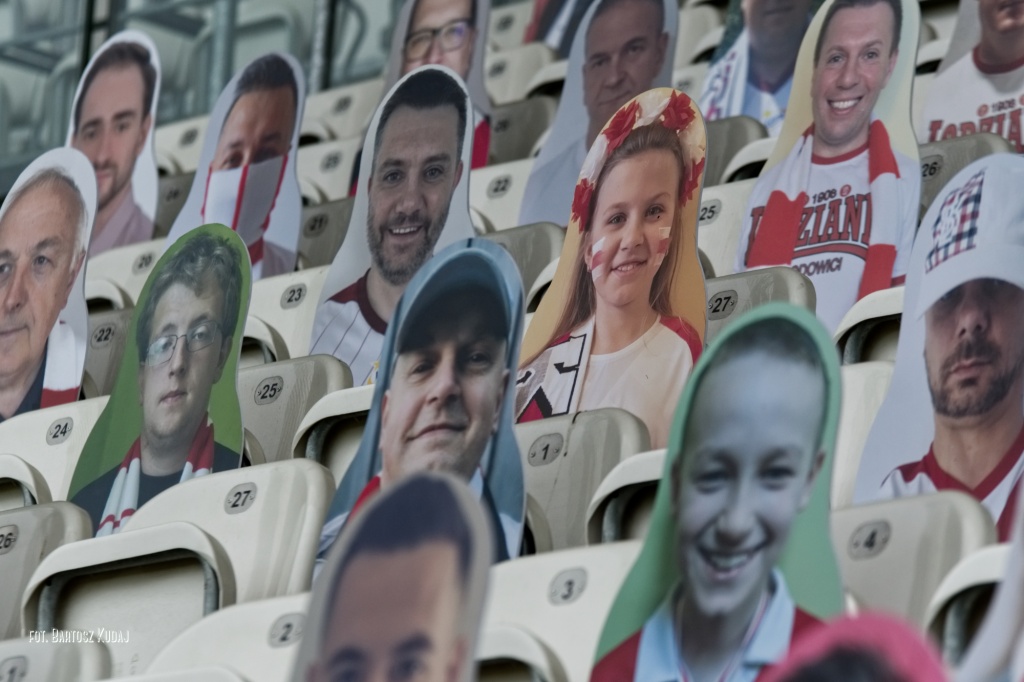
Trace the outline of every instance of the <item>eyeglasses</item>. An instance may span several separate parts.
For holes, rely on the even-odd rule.
[[[442,50],[447,52],[459,49],[464,45],[470,29],[469,19],[457,19],[438,28],[430,29],[422,29],[411,34],[407,37],[404,48],[404,55],[407,60],[412,61],[422,59],[428,54],[435,39],[439,37]]]
[[[208,321],[195,326],[184,334],[178,335],[170,334],[159,337],[152,342],[147,349],[145,363],[150,367],[156,367],[167,363],[171,358],[176,348],[178,340],[184,338],[188,353],[194,353],[209,346],[214,342],[216,333],[220,326],[217,321]]]

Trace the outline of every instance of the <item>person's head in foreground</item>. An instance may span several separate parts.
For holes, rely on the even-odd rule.
[[[112,214],[132,192],[132,179],[137,158],[144,149],[152,124],[151,108],[156,84],[157,74],[148,49],[140,44],[126,41],[112,44],[99,55],[83,78],[80,95],[75,104],[71,145],[84,153],[95,169],[97,185],[97,229],[102,229]]]
[[[382,457],[381,483],[386,486],[411,473],[424,470],[441,470],[469,480],[479,468],[484,452],[498,428],[504,396],[508,386],[509,314],[497,273],[483,274],[484,266],[455,262],[424,283],[422,298],[414,302],[397,335],[396,350],[390,381],[381,404],[382,413],[379,445]]]
[[[667,19],[675,21],[675,17],[665,17],[663,0],[598,0],[599,4],[594,12],[585,36],[583,72],[583,91],[588,120],[586,143],[588,148],[614,113],[628,101],[651,88],[666,59],[669,40],[664,27]]]
[[[449,483],[431,477],[416,476],[382,498],[363,515],[334,574],[322,577],[329,581],[326,603],[328,611],[315,661],[305,670],[307,682],[324,682],[340,680],[409,680],[456,682],[470,653],[463,631],[468,613],[475,553],[474,536],[464,512]]]
[[[423,65],[438,65],[448,67],[466,81],[472,64],[474,45],[476,38],[476,0],[412,0],[414,4],[403,48],[403,63],[400,74],[404,75]]]
[[[822,356],[814,338],[794,321],[768,317],[739,330],[724,341],[698,379],[685,425],[685,436],[671,472],[678,566],[683,585],[675,595],[674,616],[679,625],[683,659],[702,680],[731,661],[760,609],[782,588],[772,575],[785,547],[795,518],[808,505],[815,481],[825,459],[823,440],[829,395]]]
[[[836,0],[829,8],[822,23],[815,48],[811,92],[814,127],[813,153],[828,158],[843,155],[866,145],[872,113],[879,96],[886,86],[897,62],[899,38],[902,27],[902,8],[900,0]]]
[[[138,377],[139,400],[142,408],[141,449],[144,470],[150,474],[169,474],[182,468],[197,430],[205,421],[213,385],[219,381],[228,359],[239,314],[242,278],[239,252],[225,239],[205,233],[189,236],[181,249],[168,260],[154,277],[138,319],[135,342],[139,360]]]
[[[981,35],[977,48],[979,61],[987,66],[1002,67],[1001,71],[1008,67],[1019,68],[1019,63],[1024,54],[1024,8],[1020,3],[1001,0],[978,0],[978,11]]]
[[[0,416],[9,417],[17,411],[41,369],[45,356],[47,340],[67,302],[85,258],[88,211],[81,191],[73,179],[61,169],[54,167],[41,170],[14,191],[5,203],[0,220],[0,391]]]
[[[367,240],[372,258],[368,287],[372,304],[377,290],[390,289],[393,307],[405,286],[432,254],[447,220],[451,198],[463,172],[462,153],[467,120],[467,94],[454,78],[439,69],[426,69],[407,76],[383,106],[376,131],[368,190]],[[386,320],[385,311],[376,310]]]

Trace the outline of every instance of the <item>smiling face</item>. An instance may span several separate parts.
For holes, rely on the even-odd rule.
[[[758,47],[781,44],[791,45],[794,52],[798,50],[811,7],[811,0],[741,0],[741,10],[745,26],[753,46]]]
[[[808,365],[755,350],[728,359],[704,376],[688,419],[680,472],[673,472],[677,529],[677,553],[688,599],[695,611],[708,619],[753,611],[786,544],[793,521],[809,500],[819,463],[817,440],[823,416],[825,390],[823,377]]]
[[[141,357],[138,375],[139,392],[143,416],[142,438],[144,451],[150,448],[179,453],[186,452],[207,411],[213,386],[219,380],[230,350],[232,330],[220,330],[220,322],[223,318],[224,296],[212,274],[205,274],[200,295],[182,283],[171,284],[156,303],[149,334],[150,345],[161,337],[172,335],[180,337],[171,341],[173,348],[168,361],[152,367]],[[214,322],[214,342],[190,352],[185,336],[205,322]]]
[[[211,167],[213,171],[228,170],[282,156],[289,152],[296,116],[296,104],[292,90],[286,87],[249,91],[237,99],[223,125]]]
[[[396,286],[406,284],[431,255],[446,221],[453,192],[462,175],[462,163],[458,155],[458,112],[454,107],[444,106],[421,110],[399,105],[388,119],[376,153],[369,186],[367,238],[374,265],[386,281]]]
[[[505,357],[506,341],[490,333],[485,312],[465,295],[451,297],[450,314],[438,316],[421,332],[422,342],[398,355],[390,384],[382,404],[380,447],[383,462],[382,481],[393,481],[420,470],[439,470],[453,473],[469,480],[477,468],[491,435],[496,432],[508,376]]]
[[[1008,398],[1020,402],[1022,375],[1024,368],[1024,291],[1004,281],[992,279],[971,280],[951,290],[930,307],[925,313],[925,361],[934,410],[939,415],[954,419],[962,419],[984,415]]]
[[[467,24],[473,12],[472,3],[477,0],[418,0],[409,26],[406,50],[413,49],[412,44],[425,42],[429,36],[428,31],[442,31],[432,35],[427,52],[422,58],[403,60],[402,76],[423,65],[439,65],[448,67],[466,81],[471,67],[475,37],[475,28]],[[446,49],[445,41],[460,42],[460,47]]]
[[[893,51],[895,20],[892,8],[884,1],[873,5],[844,8],[835,13],[826,29],[819,57],[814,69],[811,92],[814,121],[814,154],[826,157],[835,157],[857,149],[867,143],[871,115],[880,94],[887,84],[897,61],[898,53]]]
[[[652,284],[669,244],[669,237],[676,220],[680,174],[675,156],[669,151],[656,149],[642,152],[619,162],[605,174],[598,190],[591,225],[584,238],[584,262],[594,275],[598,309],[605,305],[616,307],[649,306]]]
[[[660,8],[649,0],[626,0],[615,4],[594,18],[587,30],[583,71],[584,102],[589,116],[590,139],[594,137],[617,110],[630,99],[650,89],[664,62],[669,37],[663,31]]]

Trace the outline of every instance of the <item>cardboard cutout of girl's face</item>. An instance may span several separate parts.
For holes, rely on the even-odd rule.
[[[91,58],[76,89],[66,144],[84,153],[95,170],[98,195],[93,253],[151,238],[157,199],[157,174],[153,143],[154,122],[157,118],[161,72],[158,52],[152,40],[142,32],[129,30],[117,33],[106,41]]]
[[[622,107],[596,139],[579,176],[561,258],[551,286],[533,318],[524,343],[517,389],[516,420],[523,421],[601,407],[624,407],[648,423],[654,447],[664,447],[674,403],[703,345],[706,309],[703,275],[697,255],[696,230],[706,144],[703,122],[695,104],[682,92],[664,88],[645,92]],[[634,342],[645,345],[627,367],[619,365],[604,381],[593,378],[605,362],[619,358],[613,354],[631,347]],[[611,335],[609,326],[632,333],[630,339]],[[631,383],[613,391],[607,381]],[[658,396],[657,404],[644,403],[643,396]],[[657,363],[660,369],[652,372],[645,362]],[[556,362],[562,370],[547,371]]]
[[[743,645],[782,660],[790,640],[779,641],[778,632],[792,633],[841,610],[841,588],[828,530],[828,488],[840,398],[839,368],[829,336],[810,313],[787,304],[769,304],[748,313],[725,330],[704,353],[676,411],[662,478],[644,547],[614,602],[599,643],[592,680],[629,679],[670,653],[646,649],[641,633],[680,623],[683,648],[674,657],[688,671],[686,641],[693,642],[696,631],[714,641],[718,631],[746,632]],[[714,651],[723,660],[735,660],[742,651]],[[638,649],[627,645],[640,635]]]
[[[357,386],[375,382],[385,331],[402,291],[431,256],[452,243],[475,235],[469,213],[468,182],[472,145],[472,107],[463,83],[446,67],[422,66],[401,79],[389,92],[375,114],[367,134],[359,171],[360,181],[346,237],[328,272],[318,308],[311,340],[311,354],[332,354],[350,366]]]
[[[321,536],[318,566],[322,564],[338,533],[365,500],[418,470],[446,471],[466,480],[487,508],[494,529],[497,559],[517,556],[521,540],[525,500],[521,457],[513,431],[512,406],[513,380],[523,317],[523,291],[517,268],[506,250],[490,241],[473,239],[450,245],[425,264],[408,284],[384,337],[379,375],[361,444],[334,497]]]
[[[255,279],[291,272],[295,267],[302,204],[295,168],[299,132],[305,100],[305,78],[300,64],[291,55],[272,52],[255,59],[232,78],[220,95],[211,114],[197,172],[189,195],[170,231],[169,243],[200,224],[222,223],[237,231],[249,250]]]
[[[1024,257],[1023,208],[1015,195],[1018,182],[1024,182],[1024,159],[1014,155],[991,155],[968,165],[947,184],[924,217],[911,256],[895,363],[889,391],[871,427],[861,459],[854,494],[855,504],[949,488],[972,494],[988,507],[1004,541],[1011,528],[1006,510],[1022,466],[1020,435],[1024,420],[1024,277],[1020,274],[1019,257]],[[967,450],[988,453],[980,459],[964,455]]]
[[[0,209],[0,295],[3,301],[0,324],[0,415],[5,419],[21,413],[77,400],[83,374],[88,326],[84,289],[84,269],[95,215],[96,197],[95,175],[87,159],[75,149],[60,148],[45,153],[33,161],[18,177]]]
[[[573,197],[573,188],[591,144],[618,109],[645,91],[670,86],[677,29],[678,5],[670,0],[593,0],[573,39],[565,83],[550,134],[535,162],[526,186],[518,223],[522,225],[544,221],[566,226]]]
[[[918,138],[923,143],[949,139],[981,132],[992,132],[1008,139],[1019,153],[1024,152],[1021,117],[1024,110],[1024,13],[1016,3],[1003,3],[996,0],[965,0],[960,3],[957,21],[948,49],[928,90],[921,121],[916,121]]]
[[[169,247],[153,269],[142,292],[128,332],[135,345],[125,351],[114,388],[106,407],[92,430],[80,456],[70,486],[69,499],[88,511],[99,536],[117,532],[136,508],[170,485],[204,474],[238,467],[241,462],[242,428],[236,376],[242,334],[250,296],[250,269],[245,245],[236,233],[221,225],[207,225],[190,231]]]
[[[481,617],[492,543],[486,514],[473,492],[457,478],[439,473],[418,473],[400,482],[369,503],[363,513],[349,525],[331,551],[321,578],[314,587],[308,628],[304,634],[291,679],[297,682],[326,682],[339,679],[395,679],[394,671],[413,671],[418,680],[473,680],[473,652]]]

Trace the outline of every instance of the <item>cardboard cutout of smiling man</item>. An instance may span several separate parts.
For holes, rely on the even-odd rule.
[[[305,76],[297,60],[289,54],[269,53],[252,61],[231,79],[219,97],[211,114],[197,173],[188,197],[172,227],[168,239],[169,244],[188,231],[208,223],[224,224],[236,231],[248,248],[254,279],[292,272],[295,268],[302,204],[295,167],[299,133],[305,98]]]
[[[525,500],[522,465],[512,421],[512,376],[519,353],[524,305],[520,275],[505,249],[487,240],[471,239],[451,245],[426,263],[412,280],[399,302],[384,339],[380,372],[360,446],[335,495],[322,530],[316,570],[320,568],[343,526],[367,501],[415,471],[428,470],[449,472],[466,481],[485,507],[492,522],[495,561],[518,556],[522,534]]]
[[[849,308],[864,295],[902,283],[919,212],[920,180],[916,146],[910,127],[910,92],[920,15],[917,3],[906,0],[835,0],[823,4],[808,30],[801,47],[792,93],[782,134],[751,194],[743,224],[735,265],[736,272],[759,267],[790,265],[810,278],[815,287],[818,315],[829,330],[834,331]]]
[[[591,677],[592,682],[672,680],[754,681],[769,666],[782,660],[792,644],[842,609],[841,587],[828,529],[828,493],[840,398],[840,375],[836,353],[828,334],[811,314],[788,304],[772,303],[751,311],[726,328],[702,356],[678,406],[648,532],[642,550],[613,603],[600,638]]]

